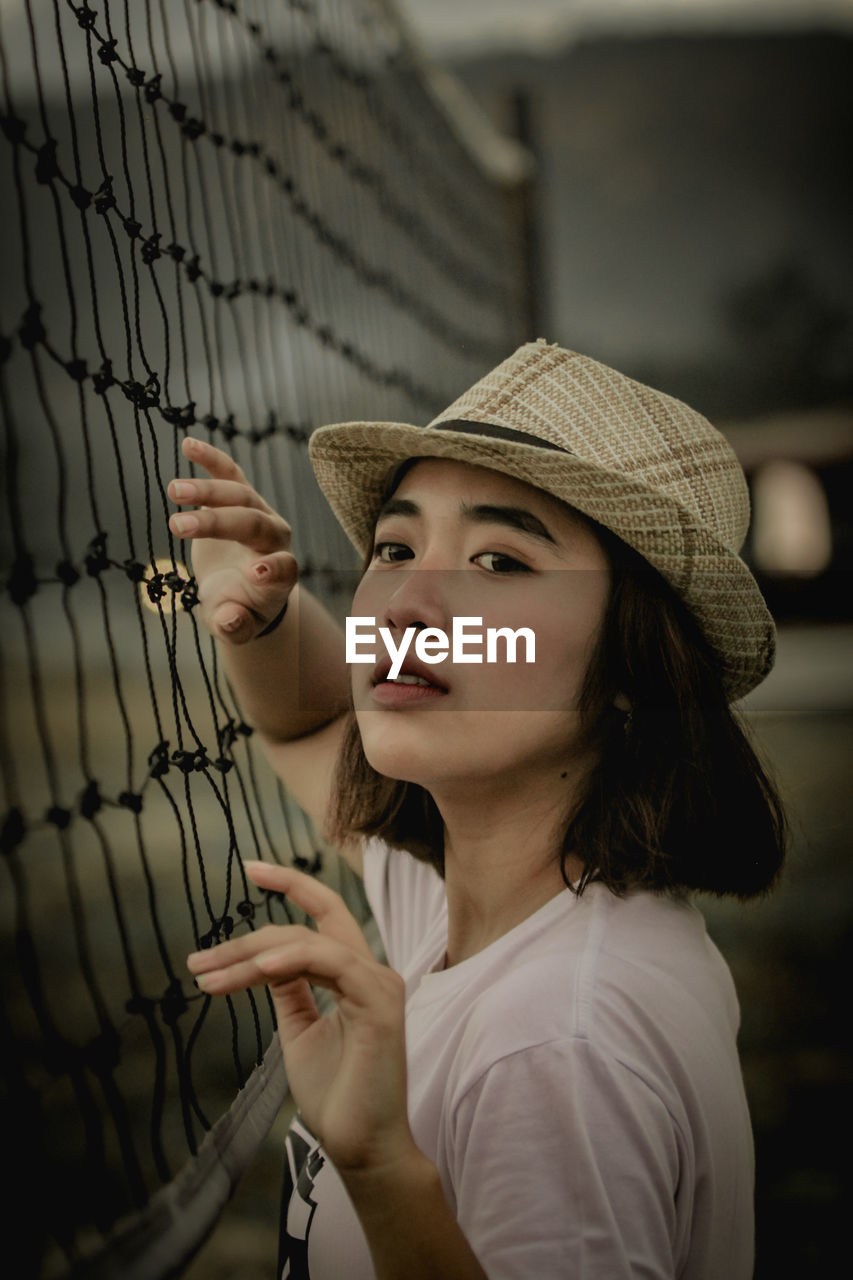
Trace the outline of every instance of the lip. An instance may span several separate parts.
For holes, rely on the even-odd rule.
[[[433,669],[414,658],[407,657],[402,664],[399,674],[417,676],[429,681],[429,685],[405,684],[387,680],[392,664],[390,657],[386,655],[375,666],[372,677],[371,700],[376,704],[385,708],[400,708],[431,703],[447,695],[448,691],[446,685],[436,679]]]
[[[419,677],[426,680],[436,689],[442,693],[448,692],[447,684],[436,678],[433,666],[420,662],[417,658],[406,655],[398,675],[410,675]],[[391,656],[387,655],[377,662],[372,674],[372,682],[375,687],[386,683],[392,664]],[[403,688],[423,688],[423,686],[399,686]]]

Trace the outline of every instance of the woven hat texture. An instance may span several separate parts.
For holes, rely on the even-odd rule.
[[[426,427],[384,422],[352,422],[321,427],[311,436],[310,455],[317,479],[347,535],[362,553],[368,547],[385,488],[395,468],[411,457],[444,457],[498,470],[545,490],[611,530],[655,567],[692,610],[722,662],[727,694],[734,701],[761,681],[774,663],[775,627],[756,582],[739,554],[749,523],[749,497],[743,471],[725,438],[700,414],[674,398],[635,381],[594,360],[541,340],[526,344],[466,391]]]

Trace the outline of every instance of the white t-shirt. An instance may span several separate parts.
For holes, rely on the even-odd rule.
[[[689,903],[637,890],[619,899],[603,886],[591,884],[579,899],[567,889],[483,951],[446,971],[441,969],[448,937],[444,883],[430,867],[372,840],[365,850],[365,886],[391,965],[405,977],[410,1126],[420,1148],[437,1166],[448,1201],[490,1280],[750,1280],[753,1260],[753,1144],[736,1045],[738,1006],[728,967],[707,935],[701,913]],[[365,1239],[337,1172],[297,1120],[288,1138],[288,1164],[295,1189],[282,1217],[290,1257],[281,1274],[294,1280],[367,1280],[375,1275]]]

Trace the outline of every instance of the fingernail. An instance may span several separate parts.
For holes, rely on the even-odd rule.
[[[172,516],[170,520],[170,527],[179,534],[189,534],[195,532],[198,528],[198,521],[196,517],[182,514]]]
[[[189,482],[183,481],[175,481],[172,485],[172,491],[174,496],[180,500],[186,500],[195,498],[197,491],[195,485]]]
[[[208,975],[202,974],[194,977],[195,984],[201,989],[205,991],[208,980]]]

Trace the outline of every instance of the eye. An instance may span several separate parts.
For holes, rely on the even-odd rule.
[[[377,542],[374,547],[372,560],[384,563],[395,563],[412,558],[414,553],[405,543],[390,542]]]
[[[503,576],[518,573],[527,573],[531,572],[528,566],[505,554],[494,552],[485,552],[473,558],[475,562],[480,563],[488,572],[497,576]]]

